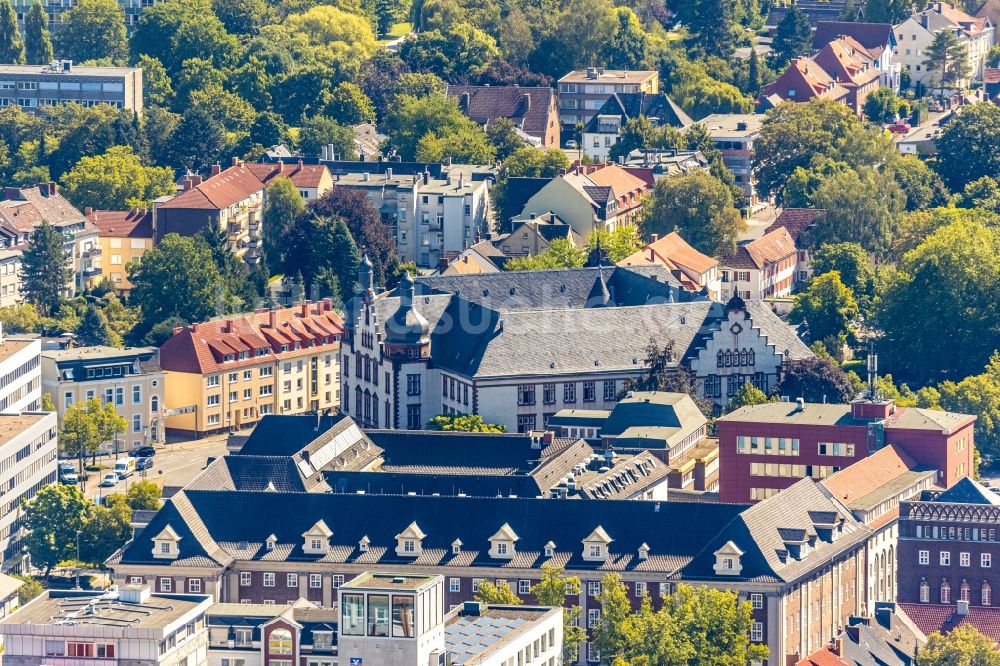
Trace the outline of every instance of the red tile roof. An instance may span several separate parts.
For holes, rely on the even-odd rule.
[[[688,244],[677,232],[671,232],[621,261],[619,265],[639,265],[655,263],[661,263],[671,268],[687,268],[697,273],[703,273],[719,265],[718,260],[701,253]]]
[[[738,247],[734,254],[726,255],[720,258],[720,263],[725,266],[733,268],[761,269],[769,264],[776,263],[796,253],[797,249],[793,240],[787,229],[779,227],[759,238]]]
[[[875,453],[854,463],[820,482],[840,500],[849,505],[851,501],[859,499],[877,490],[896,476],[915,469],[916,463],[912,458],[894,444],[889,444]]]
[[[813,61],[838,82],[848,85],[859,86],[864,85],[880,77],[880,73],[878,69],[870,65],[863,56],[869,56],[859,50],[864,48],[851,38],[843,39],[839,38],[828,43],[813,57]]]
[[[983,79],[984,83],[1000,83],[1000,68],[996,68],[986,67],[984,73]]]
[[[768,96],[776,94],[783,99],[798,102],[806,102],[814,98],[822,98],[836,100],[840,100],[848,96],[848,90],[838,83],[820,66],[808,58],[802,57],[793,60],[777,80],[765,87],[763,95]],[[794,89],[794,94],[788,94]]]
[[[324,165],[305,164],[301,161],[296,162],[258,163],[246,164],[247,168],[266,186],[273,178],[280,176],[289,178],[297,188],[314,189],[319,187],[325,179],[332,187],[332,178],[329,174],[328,168]]]
[[[243,200],[264,188],[264,183],[256,176],[248,165],[232,166],[183,192],[175,198],[161,204],[161,208],[221,210]]]
[[[925,636],[938,631],[945,635],[959,626],[971,625],[996,643],[1000,642],[1000,607],[970,606],[967,614],[963,616],[957,614],[957,607],[953,605],[912,603],[899,603],[898,607]]]
[[[893,25],[886,23],[844,22],[839,21],[818,21],[813,37],[813,48],[817,51],[828,43],[841,36],[848,36],[857,42],[877,58],[882,51],[889,46],[892,35]]]
[[[86,215],[87,219],[97,227],[100,236],[109,237],[153,238],[152,218],[152,213],[147,209],[134,209],[130,211],[92,211]]]
[[[836,654],[830,650],[829,646],[825,646],[808,656],[796,662],[794,666],[851,666],[851,663],[842,659]]]
[[[0,201],[0,223],[5,223],[21,232],[30,232],[44,220],[55,226],[84,222],[86,230],[93,231],[93,227],[86,222],[84,215],[59,193],[55,182],[29,187],[4,189],[4,201]]]
[[[174,334],[160,349],[161,368],[170,371],[203,374],[258,364],[263,360],[297,355],[321,345],[332,345],[337,349],[343,329],[342,319],[332,308],[330,300],[275,310],[260,310],[247,314],[195,324],[177,329]],[[239,359],[239,352],[249,352],[246,359]],[[283,345],[290,345],[287,352],[280,351]],[[232,355],[234,360],[226,361],[226,355]]]
[[[826,209],[785,208],[781,213],[769,227],[765,230],[765,234],[770,233],[780,227],[786,228],[793,239],[797,242],[802,233],[816,222],[826,217]]]
[[[463,113],[471,119],[482,124],[491,124],[500,118],[510,119],[523,131],[528,135],[544,139],[548,130],[554,90],[549,87],[489,86],[476,86],[448,85],[446,92],[447,96],[457,98],[461,108],[467,99],[468,108],[462,108]]]

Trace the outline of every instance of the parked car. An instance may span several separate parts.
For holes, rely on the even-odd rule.
[[[906,134],[912,131],[912,126],[905,122],[897,122],[887,126],[886,129],[890,132],[898,134]]]
[[[153,468],[153,459],[149,457],[142,457],[136,459],[135,467],[136,471],[141,471]]]
[[[102,487],[113,487],[117,484],[119,480],[119,475],[115,472],[106,472],[100,484],[98,484]]]
[[[575,140],[570,140],[566,142],[566,148],[569,149],[575,149],[579,146]]]
[[[74,468],[70,463],[59,463],[58,477],[60,483],[68,485],[78,484],[79,478]]]
[[[143,446],[132,450],[128,453],[129,457],[151,457],[155,456],[156,452],[154,446]]]
[[[131,457],[117,459],[114,469],[119,478],[122,479],[132,475],[136,469],[136,459]]]

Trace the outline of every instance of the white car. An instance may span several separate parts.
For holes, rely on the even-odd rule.
[[[104,476],[100,484],[101,487],[113,487],[118,484],[119,479],[119,475],[115,472],[107,472]]]
[[[576,149],[578,146],[576,141],[574,140],[570,140],[566,142],[566,148],[569,149]]]

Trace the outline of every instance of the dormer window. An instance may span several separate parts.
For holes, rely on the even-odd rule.
[[[266,539],[265,543],[265,547],[266,551],[273,551],[276,545],[277,537],[272,534]]]
[[[608,547],[613,540],[601,526],[598,526],[592,533],[582,541],[583,545],[583,560],[594,562],[605,561],[608,557]]]
[[[730,576],[736,576],[740,575],[742,569],[741,558],[744,553],[733,541],[729,541],[715,552],[716,562],[714,566],[714,570],[717,575]]]
[[[359,542],[358,548],[360,552],[368,552],[370,545],[370,541],[366,534]]]
[[[405,557],[414,557],[422,554],[422,541],[426,536],[416,522],[412,522],[405,530],[396,536],[397,541],[396,554]]]
[[[168,524],[157,536],[153,537],[153,545],[152,554],[155,559],[176,559],[179,555],[179,542],[181,538]]]
[[[463,544],[460,539],[456,539],[451,545],[453,555],[457,555],[461,553],[461,549]]]
[[[313,554],[318,555],[325,554],[329,549],[329,540],[334,534],[321,518],[313,527],[302,535],[304,540],[303,552],[307,554]]]
[[[648,560],[649,550],[650,550],[649,546],[644,542],[640,547],[638,551],[638,557],[640,561]]]
[[[506,522],[490,539],[490,556],[499,559],[512,559],[515,554],[515,544],[519,537]]]
[[[545,557],[550,558],[554,556],[556,546],[553,541],[549,541],[544,547],[544,553]]]

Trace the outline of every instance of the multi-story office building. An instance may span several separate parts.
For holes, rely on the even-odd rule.
[[[0,550],[3,556],[2,570],[21,569],[23,554],[20,549],[21,535],[20,528],[24,503],[33,499],[41,488],[56,481],[57,437],[57,425],[55,415],[50,412],[24,412],[20,414],[0,414],[0,483],[4,489],[0,510]]]
[[[628,70],[608,70],[592,67],[585,70],[574,70],[558,80],[560,120],[564,128],[573,129],[577,123],[587,124],[590,120],[604,105],[611,96],[617,93],[640,93],[655,94],[659,92],[659,75],[658,71]]]
[[[117,0],[124,13],[125,25],[130,33],[138,23],[143,9],[154,5],[159,0]],[[49,29],[54,32],[58,30],[61,20],[62,14],[69,10],[77,5],[77,0],[48,0],[43,5],[49,19]],[[19,27],[24,31],[24,21],[32,4],[38,0],[13,0],[13,4],[16,11]]]
[[[164,436],[163,417],[165,386],[156,348],[148,347],[119,349],[105,346],[95,346],[42,351],[41,358],[43,391],[51,396],[61,423],[66,410],[76,403],[96,398],[115,405],[117,413],[127,420],[126,430],[113,440],[102,443],[102,450],[115,453],[162,441]]]
[[[40,359],[41,344],[39,339],[27,339],[11,338],[3,334],[0,329],[0,414],[20,414],[21,412],[38,410],[41,405],[41,382]]]
[[[84,211],[87,218],[98,230],[102,255],[102,280],[111,280],[117,292],[128,292],[132,286],[128,279],[127,267],[131,262],[140,260],[144,253],[153,247],[154,241],[151,210],[145,209],[135,209],[128,211],[94,211],[87,207]]]
[[[254,313],[194,324],[175,329],[174,334],[160,349],[160,363],[166,374],[167,429],[195,436],[241,429],[253,425],[265,414],[325,413],[336,409],[339,404],[339,354],[342,323],[329,300],[274,310],[261,309]]]
[[[74,66],[71,60],[55,61],[50,65],[0,65],[0,107],[17,105],[30,112],[36,112],[41,107],[70,103],[77,103],[87,106],[106,104],[122,109],[130,110],[141,115],[143,110],[143,81],[141,68]]]
[[[56,183],[52,182],[28,187],[8,187],[3,189],[3,198],[0,202],[0,251],[11,250],[20,254],[27,245],[35,229],[43,222],[48,222],[65,236],[65,249],[70,258],[73,278],[66,286],[67,295],[74,295],[77,290],[95,287],[101,280],[102,275],[101,248],[97,229],[86,217],[58,192]],[[5,284],[19,295],[20,289],[19,271],[9,269]],[[19,265],[19,259],[9,265]]]

